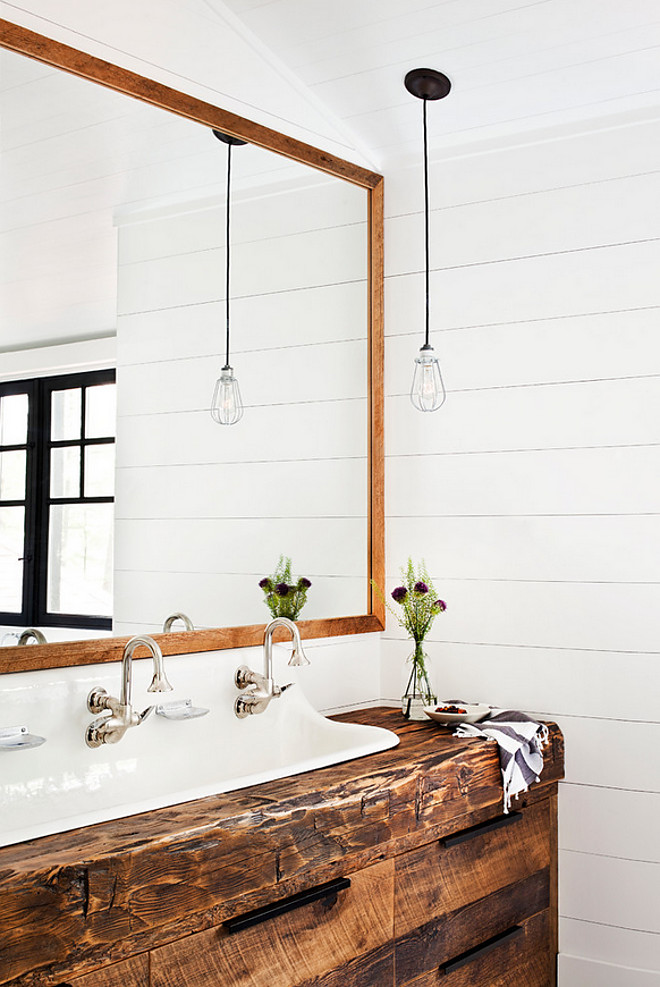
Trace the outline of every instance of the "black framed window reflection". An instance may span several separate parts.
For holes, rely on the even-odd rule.
[[[112,625],[112,570],[116,404],[115,370],[104,370],[0,384],[0,624],[32,626],[63,626],[110,629]]]

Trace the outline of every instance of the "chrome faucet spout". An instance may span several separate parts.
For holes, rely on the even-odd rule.
[[[118,743],[129,728],[140,725],[153,711],[153,706],[148,707],[141,713],[137,713],[132,707],[132,662],[134,653],[139,646],[147,647],[152,657],[154,670],[152,681],[147,691],[154,692],[172,691],[172,687],[166,677],[161,649],[153,638],[146,635],[138,635],[128,641],[123,652],[120,698],[109,696],[104,688],[91,690],[87,700],[87,706],[90,712],[97,714],[111,714],[98,716],[87,728],[85,736],[88,747],[96,748],[104,744]]]
[[[274,681],[273,672],[272,642],[274,633],[279,626],[290,630],[294,646],[288,665],[310,665],[309,661],[305,656],[299,631],[294,622],[285,617],[276,617],[266,627],[264,637],[264,669],[263,674],[253,671],[246,666],[240,666],[235,673],[235,683],[238,689],[243,690],[235,701],[235,713],[240,718],[263,712],[273,698],[279,698],[293,683],[279,687]]]
[[[120,701],[123,705],[130,705],[132,700],[132,661],[135,650],[141,646],[147,647],[152,657],[154,670],[152,681],[147,690],[151,692],[163,692],[172,691],[172,687],[166,677],[162,652],[156,641],[148,635],[139,635],[130,639],[125,646],[122,662],[122,675]]]
[[[294,646],[288,665],[310,665],[309,661],[304,653],[298,627],[293,621],[288,618],[281,616],[273,619],[266,628],[264,636],[264,675],[267,680],[272,680],[272,641],[275,630],[279,627],[287,628],[291,634]]]
[[[45,635],[38,628],[27,628],[22,632],[18,638],[17,645],[19,646],[23,646],[27,645],[29,641],[33,640],[35,644],[46,644],[47,642]]]
[[[195,630],[192,620],[184,612],[174,612],[167,617],[163,626],[163,632],[167,633],[171,632],[173,624],[177,621],[181,621],[184,626],[184,630],[188,632]]]

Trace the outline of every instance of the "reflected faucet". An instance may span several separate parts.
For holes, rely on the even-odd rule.
[[[184,625],[185,631],[194,631],[194,625],[190,618],[185,614],[181,612],[174,612],[166,618],[163,627],[163,632],[168,633],[170,632],[174,623],[178,620],[182,621]]]
[[[274,682],[272,663],[272,640],[274,632],[279,626],[290,630],[294,646],[289,662],[289,666],[302,666],[311,664],[304,653],[298,628],[294,622],[285,617],[277,617],[267,625],[264,636],[264,671],[263,675],[243,665],[238,668],[235,674],[235,686],[242,691],[235,701],[235,713],[237,717],[242,718],[263,712],[273,698],[279,698],[293,683],[280,687]]]
[[[97,717],[88,727],[85,734],[86,744],[93,749],[105,744],[117,743],[130,727],[138,726],[153,712],[154,706],[147,707],[141,714],[134,711],[132,704],[132,661],[135,650],[140,646],[146,647],[152,656],[154,671],[152,681],[147,691],[152,692],[161,692],[172,691],[172,687],[166,677],[162,652],[153,637],[139,635],[130,639],[125,646],[122,661],[122,673],[120,699],[109,696],[104,688],[93,689],[87,699],[87,706],[90,712],[97,714],[109,711],[111,715]]]
[[[35,628],[27,628],[18,636],[17,646],[23,646],[28,644],[31,640],[36,644],[46,644],[47,642],[46,638],[42,632]]]

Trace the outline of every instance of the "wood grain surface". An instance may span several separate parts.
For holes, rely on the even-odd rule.
[[[345,984],[349,983],[347,968],[358,958],[388,944],[391,950],[393,927],[393,861],[385,861],[351,876],[351,886],[329,901],[319,901],[276,917],[238,933],[229,934],[223,928],[206,931],[153,951],[151,955],[151,987],[178,987],[184,983],[190,987],[215,987],[219,984],[230,984],[234,987],[294,987],[313,982],[332,971],[336,979],[343,970]]]
[[[115,962],[214,926],[232,916],[288,896],[310,886],[350,873],[501,814],[502,790],[496,745],[477,739],[458,738],[432,723],[406,723],[397,709],[358,710],[337,719],[385,726],[400,734],[400,745],[389,751],[263,785],[121,819],[0,849],[0,983],[19,987],[47,987],[110,962]],[[529,807],[555,793],[557,781],[563,774],[563,739],[553,724],[542,783],[519,801]]]
[[[96,971],[70,981],[72,987],[150,987],[149,964],[149,956],[144,954],[130,960]],[[67,983],[60,986],[67,987]]]
[[[441,969],[436,968],[406,982],[405,987],[522,987],[553,987],[555,981],[549,978],[548,969],[547,939],[549,918],[547,912],[541,912],[522,923],[523,933],[518,937],[503,943],[484,955],[445,975]]]

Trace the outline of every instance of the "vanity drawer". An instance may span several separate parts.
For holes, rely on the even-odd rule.
[[[550,903],[551,856],[550,841],[550,806],[547,800],[531,807],[422,847],[396,858],[395,905],[395,955],[397,984],[403,984],[424,972],[432,970],[519,924],[529,917],[548,908]]]
[[[151,987],[217,987],[222,984],[234,987],[345,987],[386,987],[393,984],[393,861],[385,861],[350,876],[350,886],[312,902],[299,904],[291,910],[264,918],[258,916],[258,923],[234,931],[234,921],[157,949],[151,952]]]
[[[544,911],[505,931],[494,941],[482,941],[474,949],[419,977],[407,982],[406,987],[507,987],[551,987],[555,984],[554,971],[554,956],[550,956],[548,944],[550,918],[548,911]]]

